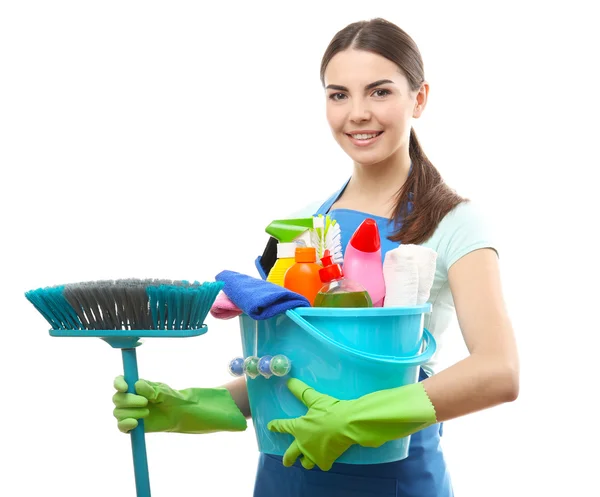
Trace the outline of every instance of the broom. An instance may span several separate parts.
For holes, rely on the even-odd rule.
[[[220,282],[196,282],[150,279],[122,279],[77,283],[36,289],[26,292],[25,296],[51,325],[50,335],[57,337],[94,337],[101,338],[114,348],[121,348],[124,371],[124,378],[128,385],[128,393],[135,393],[134,385],[139,380],[135,347],[140,345],[139,339],[143,337],[188,337],[203,335],[208,329],[204,321],[224,283]],[[143,419],[139,419],[137,428],[131,430],[131,440],[137,497],[151,497]]]

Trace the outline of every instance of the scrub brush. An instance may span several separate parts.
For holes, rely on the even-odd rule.
[[[341,232],[339,223],[328,215],[319,214],[316,218],[320,218],[322,227],[314,228],[310,230],[311,242],[311,246],[315,247],[317,252],[317,261],[325,256],[325,250],[329,250],[330,255],[334,263],[339,264],[343,264],[343,257],[341,243]]]
[[[51,325],[50,335],[57,337],[94,337],[101,338],[114,348],[121,349],[124,368],[124,378],[128,385],[128,393],[135,393],[134,385],[138,379],[136,348],[141,337],[188,337],[203,335],[208,329],[204,321],[220,290],[225,285],[221,282],[191,283],[184,281],[122,279],[71,284],[37,289],[25,293],[26,297]],[[143,419],[139,419],[137,428],[130,431],[137,497],[150,497],[150,490]]]

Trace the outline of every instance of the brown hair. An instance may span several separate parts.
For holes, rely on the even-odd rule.
[[[413,128],[410,133],[409,152],[412,168],[407,180],[398,193],[393,215],[396,226],[402,225],[398,231],[391,236],[390,240],[408,244],[419,244],[429,239],[444,216],[460,203],[466,200],[446,185],[440,174],[424,153],[417,139]],[[327,66],[336,53],[350,48],[372,52],[382,56],[395,63],[407,79],[412,92],[419,90],[424,80],[424,71],[422,57],[416,44],[409,35],[393,23],[380,18],[362,21],[350,24],[336,34],[331,41],[322,58],[320,73],[321,82],[324,86],[324,74]],[[409,201],[412,201],[412,211],[408,211]]]

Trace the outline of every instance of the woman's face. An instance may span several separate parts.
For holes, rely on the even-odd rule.
[[[325,72],[326,99],[327,118],[333,135],[344,151],[358,164],[365,165],[379,163],[390,157],[402,147],[408,147],[412,118],[420,116],[426,100],[427,87],[416,92],[410,90],[407,80],[396,64],[377,54],[360,50],[350,49],[338,53],[330,60]]]

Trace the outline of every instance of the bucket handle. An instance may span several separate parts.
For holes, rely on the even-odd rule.
[[[401,357],[373,354],[357,350],[341,343],[337,342],[324,334],[300,315],[294,309],[289,309],[285,312],[289,318],[317,340],[325,342],[330,346],[344,350],[348,354],[360,358],[366,358],[382,362],[393,364],[408,365],[423,364],[430,360],[436,349],[436,341],[430,332],[424,328],[423,341],[426,347],[421,353],[411,356]]]

